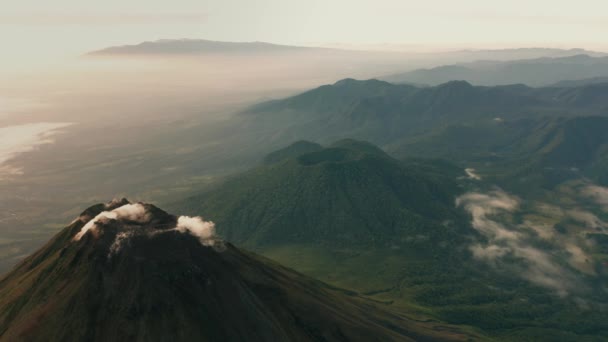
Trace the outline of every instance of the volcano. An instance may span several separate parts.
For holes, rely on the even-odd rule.
[[[215,238],[213,223],[198,218],[173,216],[150,204],[129,202],[125,199],[90,207],[38,251],[23,261],[0,280],[0,340],[5,341],[358,341],[463,340],[471,338],[456,328],[427,320],[416,320],[394,313],[384,305],[364,298],[352,292],[335,288],[283,267],[273,262]]]
[[[174,204],[175,209],[192,214],[213,215],[218,224],[218,234],[229,241],[253,249],[290,244],[322,245],[332,249],[337,247],[354,248],[390,248],[394,246],[425,251],[436,250],[435,246],[443,242],[453,245],[469,233],[466,223],[446,227],[445,222],[467,222],[454,205],[455,197],[462,191],[456,180],[464,172],[456,167],[422,160],[406,162],[395,160],[375,145],[351,139],[338,141],[325,147],[308,142],[297,142],[266,157],[263,165],[228,179],[224,183]],[[423,235],[427,238],[421,239],[412,238]]]

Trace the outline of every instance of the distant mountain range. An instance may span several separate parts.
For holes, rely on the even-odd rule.
[[[448,52],[447,53],[455,59],[459,59],[459,57],[465,57],[470,60],[478,61],[485,60],[490,60],[503,61],[529,59],[546,58],[555,58],[579,55],[587,55],[595,57],[603,57],[608,56],[608,53],[576,48],[569,49],[547,48],[513,48],[509,49],[464,50]]]
[[[185,55],[208,54],[257,54],[300,51],[311,50],[330,50],[332,49],[302,47],[274,44],[262,42],[227,42],[197,39],[163,39],[161,40],[144,42],[134,45],[129,45],[110,47],[91,52],[87,55],[95,56],[112,55]]]
[[[513,85],[492,87],[474,86],[464,81],[453,81],[433,87],[418,87],[407,85],[397,85],[373,79],[362,81],[346,79],[331,85],[326,85],[286,99],[261,103],[242,112],[240,118],[251,126],[265,126],[274,129],[273,139],[279,139],[283,136],[299,139],[329,141],[347,137],[359,138],[381,144],[389,144],[401,139],[413,137],[450,124],[477,123],[484,121],[529,119],[554,116],[606,115],[608,84],[595,84],[578,87],[558,88],[532,88],[522,85]]]
[[[354,293],[334,288],[285,268],[273,262],[201,234],[192,218],[175,217],[151,205],[123,200],[91,207],[44,246],[0,280],[0,339],[10,341],[118,341],[135,340],[158,341],[334,341],[355,340],[378,341],[448,341],[467,340],[475,336],[450,326],[408,319]]]
[[[454,162],[485,169],[485,177],[514,191],[526,192],[540,187],[551,188],[567,180],[587,178],[608,186],[608,167],[608,141],[604,133],[608,128],[608,117],[598,116],[587,117],[522,119],[509,121],[498,120],[475,123],[454,124],[435,130],[427,135],[397,144],[394,153],[405,156],[423,156],[448,159]]]
[[[323,86],[290,98],[258,104],[241,113],[239,131],[269,132],[257,138],[256,144],[270,146],[302,139],[326,143],[348,137],[370,141],[383,147],[396,156],[446,158],[461,165],[465,163],[505,162],[531,156],[541,147],[521,144],[539,135],[548,136],[548,129],[557,125],[573,125],[584,122],[593,122],[601,127],[608,112],[608,82],[568,87],[531,88],[523,85],[512,85],[491,87],[475,86],[463,81],[453,81],[433,87],[416,87],[408,85],[398,85],[376,80],[361,81],[346,79],[331,85]],[[578,168],[585,175],[602,182],[599,177],[602,162],[581,164],[575,159],[561,163],[563,168]],[[585,120],[569,120],[583,116],[598,118]],[[577,139],[583,139],[584,131],[578,130]],[[579,150],[577,154],[586,155],[589,150]]]
[[[578,87],[588,85],[597,84],[608,83],[608,77],[595,77],[591,78],[575,80],[566,80],[558,82],[549,86],[552,87],[562,88],[569,87]]]
[[[432,85],[436,85],[455,80],[464,80],[476,85],[487,85],[485,86],[516,84],[525,84],[529,86],[544,86],[551,85],[564,80],[580,80],[601,77],[608,77],[608,56],[594,57],[583,54],[574,56],[558,57],[548,57],[533,59],[506,61],[480,61],[469,63],[439,66],[431,69],[422,69],[394,75],[383,77],[384,80],[395,83],[414,83]]]
[[[275,44],[264,42],[230,42],[199,39],[162,39],[154,41],[149,41],[128,45],[109,47],[87,53],[92,56],[103,56],[152,55],[186,55],[209,54],[258,54],[288,52],[331,52],[339,54],[362,55],[398,55],[411,60],[425,59],[434,61],[450,61],[454,63],[469,62],[480,60],[495,60],[499,61],[528,59],[548,57],[564,57],[578,55],[587,55],[596,57],[605,56],[608,54],[580,49],[523,48],[517,49],[475,50],[467,50],[433,53],[411,53],[404,51],[384,51],[380,49],[368,50],[341,48],[309,47]]]

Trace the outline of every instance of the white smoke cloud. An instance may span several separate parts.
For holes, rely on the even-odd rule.
[[[545,203],[537,203],[535,207],[536,210],[540,213],[546,216],[551,217],[555,217],[560,218],[564,216],[564,211],[560,207],[553,205]]]
[[[566,270],[553,261],[550,255],[538,249],[519,243],[513,249],[514,255],[527,261],[528,266],[523,272],[523,277],[536,284],[555,290],[561,296],[565,296],[571,291],[576,288],[577,284],[574,277]]]
[[[571,218],[577,221],[585,224],[588,228],[595,229],[604,227],[605,223],[595,215],[589,212],[582,210],[569,210],[565,213]]]
[[[540,237],[546,240],[551,240],[555,236],[555,232],[554,225],[546,223],[540,223],[529,220],[525,220],[523,224],[519,226],[522,228],[529,228],[533,230]]]
[[[205,221],[200,217],[179,216],[177,224],[175,230],[185,234],[187,232],[194,236],[198,237],[201,244],[208,246],[213,246],[215,242],[215,224],[210,221]]]
[[[115,207],[120,204],[127,199],[115,198],[109,202],[104,204],[104,207],[107,209],[114,207]]]
[[[475,169],[473,168],[466,168],[465,171],[469,179],[477,180],[481,180],[482,178],[477,174]]]
[[[474,257],[479,260],[493,264],[500,262],[502,257],[510,255],[523,261],[525,265],[517,266],[519,275],[535,284],[555,290],[559,294],[564,296],[577,287],[578,283],[573,275],[554,261],[551,254],[531,246],[527,242],[527,237],[522,230],[518,232],[517,228],[527,228],[522,225],[511,225],[496,220],[496,216],[514,212],[518,208],[520,203],[519,199],[500,190],[496,190],[486,194],[478,193],[468,193],[458,198],[456,202],[457,206],[463,206],[472,216],[472,226],[487,238],[488,242],[484,244],[476,243],[469,247]],[[572,249],[572,258],[579,258],[580,254],[578,250]]]
[[[119,252],[123,246],[135,233],[133,231],[129,231],[127,232],[121,232],[117,234],[113,243],[110,247],[108,257],[110,257]]]
[[[590,257],[578,246],[574,244],[570,243],[565,246],[567,251],[570,255],[569,262],[572,266],[582,271],[585,271],[589,264],[588,262]],[[594,273],[592,272],[586,272],[589,273]]]
[[[502,211],[508,212],[512,212],[518,207],[519,203],[518,199],[500,190],[496,190],[487,194],[475,193],[468,193],[456,199],[456,206],[463,206],[473,217],[472,225],[476,229],[494,240],[512,240],[518,238],[518,233],[508,229],[501,224],[491,219],[490,216],[494,215]]]
[[[591,198],[598,204],[602,206],[604,210],[608,210],[608,188],[596,185],[589,185],[584,187],[582,191],[583,195]]]
[[[135,204],[127,204],[111,211],[116,213],[119,219],[120,219],[142,223],[149,221],[150,217],[146,209],[142,204],[137,203]]]
[[[97,228],[97,222],[106,222],[110,220],[116,220],[120,219],[137,222],[138,223],[144,223],[149,221],[149,215],[146,209],[142,204],[137,203],[135,204],[127,204],[111,211],[105,211],[100,213],[84,225],[79,232],[75,235],[73,240],[77,241],[81,239],[89,230],[93,230]]]
[[[470,249],[476,259],[482,260],[493,263],[497,259],[504,256],[510,252],[510,249],[506,247],[502,247],[497,245],[490,245],[484,246],[480,244],[475,244],[470,247]]]
[[[173,231],[177,231],[181,233],[188,233],[198,238],[201,244],[205,246],[222,247],[215,235],[215,225],[213,222],[205,221],[200,217],[181,216],[178,219],[176,227],[171,229],[165,229],[133,230],[119,232],[116,236],[113,243],[110,247],[108,254],[108,258],[116,254],[122,249],[124,245],[128,244],[131,238],[137,236],[144,236],[151,237],[160,234],[164,234]]]

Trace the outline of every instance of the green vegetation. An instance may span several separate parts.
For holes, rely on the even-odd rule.
[[[220,234],[230,241],[248,247],[289,243],[311,243],[331,246],[405,248],[418,248],[421,252],[431,251],[434,244],[441,240],[446,244],[463,240],[462,227],[467,218],[453,206],[455,197],[461,190],[453,178],[442,171],[437,163],[418,161],[402,163],[390,157],[373,145],[346,139],[318,151],[301,154],[274,164],[259,167],[229,180],[212,190],[172,205],[183,212],[201,214],[217,223]]]
[[[470,218],[454,206],[455,198],[467,189],[490,187],[488,183],[464,179],[464,171],[448,162],[439,160],[408,159],[399,163],[371,144],[350,140],[344,140],[311,152],[294,152],[274,164],[264,165],[234,177],[208,191],[174,204],[176,209],[202,215],[216,222],[222,236],[308,275],[339,287],[351,289],[391,306],[398,311],[428,315],[449,323],[468,326],[501,340],[534,340],[543,335],[563,341],[598,341],[608,336],[608,325],[601,307],[607,300],[601,289],[604,278],[587,276],[574,270],[584,281],[597,288],[581,297],[576,295],[563,297],[522,277],[523,261],[513,256],[507,263],[491,265],[472,258],[468,247],[472,241],[484,241],[470,225]],[[531,202],[525,202],[517,213],[498,218],[517,225],[528,222],[553,230],[553,224],[566,233],[556,233],[555,239],[570,238],[585,231],[564,218],[543,212]],[[558,241],[546,240],[530,229],[527,244],[547,253],[560,253]],[[581,201],[567,193],[575,190],[576,184],[562,189],[563,193],[549,202],[567,210],[570,200]],[[557,144],[548,140],[535,146],[559,146],[570,143],[566,139]],[[551,161],[545,156],[553,150],[539,148],[539,159]],[[574,121],[598,125],[604,121],[582,118]],[[558,121],[550,130],[566,128],[569,121]],[[572,269],[563,261],[565,268]]]
[[[472,167],[490,176],[493,182],[518,193],[553,187],[565,181],[586,176],[607,185],[608,149],[603,132],[608,128],[605,110],[608,106],[607,84],[602,83],[562,88],[532,88],[522,85],[511,85],[492,87],[478,87],[462,81],[453,81],[433,87],[419,88],[408,85],[396,85],[376,80],[361,81],[346,79],[331,85],[326,85],[287,99],[260,104],[243,112],[239,118],[248,130],[259,132],[272,128],[271,138],[258,140],[276,147],[278,143],[287,144],[296,139],[305,139],[327,143],[343,138],[357,138],[377,144],[394,156],[401,159],[414,157],[447,159],[463,168]]]
[[[533,89],[525,86],[476,87],[464,82],[452,82],[435,87],[420,88],[377,81],[357,81],[348,79],[284,100],[261,104],[242,113],[224,126],[230,129],[188,127],[201,141],[164,139],[164,158],[149,158],[155,162],[141,162],[133,152],[110,156],[102,163],[84,160],[65,172],[68,179],[84,169],[94,172],[99,180],[76,179],[82,195],[88,191],[131,192],[167,203],[177,212],[202,216],[216,222],[220,234],[228,240],[330,284],[357,292],[397,311],[471,327],[463,329],[506,340],[600,340],[608,338],[605,288],[608,283],[606,246],[602,223],[608,219],[608,214],[589,199],[580,196],[580,187],[594,182],[608,185],[608,120],[604,115],[608,104],[605,84],[578,87]],[[551,290],[533,284],[521,275],[524,261],[515,256],[500,264],[483,263],[471,256],[470,244],[488,239],[470,226],[471,217],[455,206],[456,197],[468,191],[489,191],[496,185],[522,198],[520,210],[495,217],[525,238],[524,244],[555,258],[557,266],[572,272],[581,282],[581,294],[561,297]],[[33,220],[20,220],[20,232],[0,242],[1,254],[11,258],[21,254],[22,233],[41,236],[56,228],[57,217],[75,216],[74,207],[65,205],[58,213],[31,213],[24,209],[25,215],[55,215],[47,226]],[[53,255],[43,266],[27,266],[43,275],[30,276],[13,274],[4,280],[32,286],[58,270],[72,269],[54,254],[40,252],[39,259]],[[0,297],[14,312],[31,308],[22,293],[3,292]],[[297,140],[295,144],[268,155],[260,165],[244,173],[222,179],[230,171],[244,169],[271,147],[276,149]],[[64,255],[79,267],[74,276],[84,275],[90,260],[69,247]],[[50,276],[49,281],[32,300],[43,300],[65,285]],[[55,191],[65,184],[56,183],[40,168],[35,175],[40,182],[53,184]],[[266,268],[247,269],[246,281],[265,276]],[[476,181],[467,179],[463,168],[473,168],[483,179]],[[277,300],[266,287],[251,289],[262,297]],[[341,139],[348,137],[369,140],[391,152],[391,157],[373,144]],[[574,252],[560,246],[582,246],[582,259],[574,260]],[[82,285],[78,279],[64,287],[69,293]],[[111,301],[120,310],[136,310],[140,303],[133,299],[135,309]],[[566,211],[584,209],[584,217],[574,218]],[[131,277],[125,288],[143,286]],[[79,306],[74,315],[83,316],[88,312]],[[159,151],[152,148],[141,152],[149,156]],[[100,291],[95,279],[86,284]],[[115,177],[116,169],[124,170],[124,177]],[[542,203],[558,208],[540,209]],[[322,142],[325,147],[299,138]],[[0,315],[0,323],[12,320]],[[166,164],[177,168],[164,171]],[[189,272],[171,264],[179,272]],[[93,309],[102,304],[89,303]],[[357,310],[349,306],[342,311]],[[76,327],[78,334],[86,328]]]
[[[444,158],[453,162],[473,167],[486,176],[488,180],[515,192],[528,194],[540,188],[551,189],[566,181],[586,177],[601,184],[606,184],[608,165],[608,137],[605,133],[608,129],[608,118],[596,116],[588,117],[524,119],[511,122],[497,121],[452,125],[423,137],[405,141],[393,152],[403,156],[431,156],[437,158]]]
[[[272,164],[286,160],[306,153],[318,151],[322,149],[322,146],[318,144],[306,141],[298,141],[283,149],[274,152],[267,155],[264,159],[264,164]]]
[[[583,308],[576,300],[560,297],[511,274],[501,272],[474,261],[442,257],[431,258],[412,251],[381,249],[366,250],[354,249],[343,249],[329,250],[325,248],[296,245],[286,245],[276,248],[263,248],[258,251],[271,258],[321,280],[341,287],[353,289],[404,312],[418,312],[425,315],[431,315],[448,323],[472,326],[499,339],[512,340],[518,338],[533,341],[539,332],[546,331],[549,335],[564,341],[600,341],[606,338],[608,331],[605,312]]]

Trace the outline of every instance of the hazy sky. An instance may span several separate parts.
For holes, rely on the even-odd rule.
[[[608,3],[604,0],[459,0],[240,0],[106,0],[102,1],[82,0],[0,0],[0,39],[3,45],[1,58],[4,62],[51,61],[58,57],[73,55],[110,45],[134,43],[162,38],[201,38],[232,41],[266,41],[278,43],[313,45],[344,44],[401,44],[424,48],[474,48],[527,46],[580,47],[608,50],[605,38],[608,33]]]

